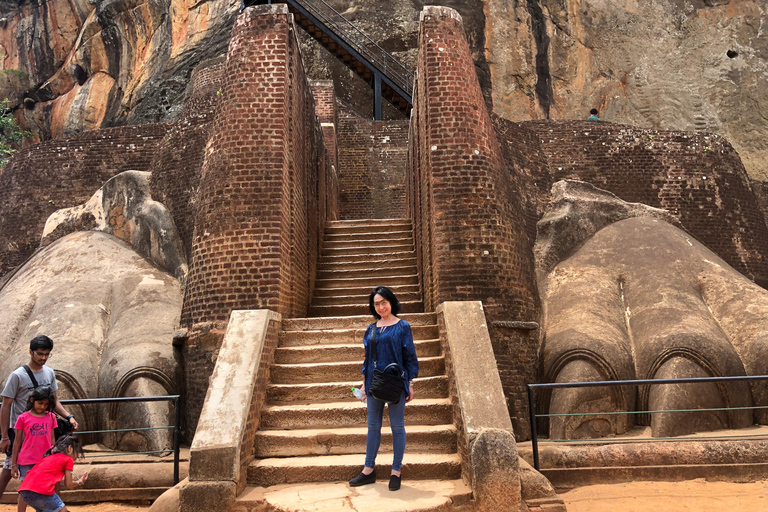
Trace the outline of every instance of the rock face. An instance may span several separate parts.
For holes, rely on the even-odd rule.
[[[584,206],[572,207],[579,200],[576,194],[541,221],[542,236],[536,255],[558,254],[564,259],[552,267],[552,258],[538,258],[546,282],[541,288],[544,313],[541,358],[544,382],[567,382],[609,380],[678,378],[720,376],[761,375],[768,370],[765,346],[768,336],[768,291],[747,280],[688,234],[660,218],[659,212],[645,211],[636,205],[626,205],[622,216],[628,217],[599,229],[600,223],[610,216],[599,207],[604,203],[613,216],[619,211],[617,200],[606,195],[605,201],[595,201],[596,190],[584,196]],[[544,408],[552,414],[743,407],[764,401],[767,389],[764,383],[739,382],[721,386],[711,383],[612,388],[593,387],[556,389],[542,399]],[[663,437],[722,428],[738,428],[766,422],[765,412],[744,410],[691,413],[675,412],[640,416],[636,423],[650,425],[654,436]],[[622,433],[634,426],[636,415],[597,415],[591,416],[564,416],[550,419],[550,437],[555,439],[594,437]],[[560,237],[560,247],[554,251],[552,231],[559,225],[565,230],[575,226],[593,226],[597,231],[590,238],[582,228],[585,240],[568,235]]]
[[[54,354],[48,364],[57,371],[61,398],[163,395],[177,393],[181,378],[180,369],[171,341],[180,314],[182,295],[178,281],[149,263],[125,243],[108,234],[90,231],[74,233],[58,240],[42,250],[27,262],[0,291],[0,347],[3,362],[0,374],[6,375],[28,361],[28,343],[35,335],[46,334],[55,341]],[[76,411],[82,430],[168,425],[173,423],[173,407],[168,402],[149,403]],[[143,432],[129,432],[118,437],[103,439],[107,444],[134,451],[168,449],[171,445],[171,431],[156,430]]]
[[[768,11],[761,0],[447,0],[440,3],[460,12],[486,100],[496,114],[515,121],[535,119],[585,119],[590,108],[599,108],[602,119],[656,129],[709,131],[725,135],[739,152],[751,177],[768,180],[768,125],[764,122],[768,91],[768,33],[760,28],[768,24]],[[117,124],[168,121],[180,112],[190,71],[199,62],[225,53],[238,3],[234,0],[189,1],[185,0],[50,0],[43,9],[26,0],[19,5],[14,2],[0,2],[4,17],[0,27],[0,50],[5,56],[0,91],[19,105],[26,96],[30,110],[18,110],[17,117],[43,139]],[[426,2],[402,0],[387,1],[332,0],[328,3],[409,68],[415,69],[419,13]],[[372,115],[372,89],[303,31],[299,32],[308,77],[316,79],[334,78],[337,96],[365,115]],[[385,117],[402,118],[401,114],[385,103]]]
[[[768,125],[765,121],[765,112],[768,107],[768,34],[763,28],[768,22],[768,13],[762,0],[620,0],[486,0],[486,55],[492,83],[493,111],[504,117],[515,120],[538,119],[586,119],[591,108],[597,108],[604,120],[644,127],[715,132],[726,136],[739,152],[750,175],[765,180],[768,176]]]
[[[236,0],[214,0],[199,2],[160,0],[101,0],[97,2],[53,0],[44,9],[26,1],[15,7],[6,4],[3,9],[4,20],[0,26],[0,46],[6,57],[3,63],[4,83],[0,84],[0,91],[18,104],[26,97],[25,108],[16,114],[22,125],[31,127],[38,138],[46,139],[118,124],[136,124],[171,119],[181,110],[191,69],[201,61],[226,52],[232,23],[238,7]]]

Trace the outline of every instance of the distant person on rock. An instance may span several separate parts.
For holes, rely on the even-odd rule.
[[[401,466],[406,444],[406,434],[404,426],[405,404],[414,398],[413,380],[418,374],[419,368],[410,323],[397,317],[400,310],[400,302],[389,288],[382,286],[375,287],[369,297],[369,310],[377,321],[368,327],[363,339],[365,358],[362,369],[364,380],[360,402],[367,402],[367,422],[368,426],[365,464],[361,474],[350,481],[349,485],[354,487],[376,482],[375,461],[380,446],[383,411],[385,403],[373,397],[369,392],[374,375],[374,369],[382,371],[392,364],[396,364],[403,379],[403,387],[399,401],[387,405],[393,440],[393,460],[388,490],[395,491],[401,488]]]
[[[599,117],[598,116],[598,110],[594,108],[590,110],[590,114],[592,114],[586,119],[589,121],[601,121]]]
[[[2,392],[2,409],[0,409],[0,432],[3,436],[0,440],[0,451],[6,452],[6,458],[0,473],[0,499],[11,477],[12,454],[11,449],[13,444],[14,430],[18,417],[26,411],[29,399],[36,387],[30,377],[30,372],[34,378],[38,387],[49,386],[55,398],[58,387],[53,369],[45,365],[53,348],[53,341],[47,336],[41,335],[32,339],[30,343],[30,360],[28,364],[20,367],[11,373]],[[73,415],[68,412],[57,399],[54,411],[68,420],[74,429],[78,429],[78,424]]]

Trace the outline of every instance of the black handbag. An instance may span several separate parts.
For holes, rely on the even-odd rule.
[[[374,323],[371,344],[372,357],[374,366],[374,371],[369,392],[371,396],[375,399],[388,404],[398,404],[404,390],[405,380],[403,371],[397,363],[390,363],[382,372],[376,368],[377,360],[377,349],[376,338],[377,328]]]

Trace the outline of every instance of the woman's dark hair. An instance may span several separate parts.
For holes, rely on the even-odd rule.
[[[371,291],[369,298],[369,310],[373,317],[378,320],[382,317],[377,313],[374,304],[374,296],[378,294],[390,303],[392,314],[396,316],[399,314],[401,307],[400,302],[392,291],[388,288],[384,286],[377,286]]]
[[[56,442],[54,446],[45,452],[44,457],[58,453],[66,453],[68,447],[72,447],[73,453],[77,454],[78,458],[81,458],[85,456],[83,449],[78,439],[73,435],[67,434],[60,437]]]
[[[29,398],[26,408],[27,412],[31,410],[35,401],[48,400],[48,406],[47,411],[52,412],[55,406],[56,401],[55,396],[53,392],[49,386],[39,386],[33,390]]]
[[[598,110],[594,108],[590,110],[590,114],[595,115],[599,114],[598,113]]]

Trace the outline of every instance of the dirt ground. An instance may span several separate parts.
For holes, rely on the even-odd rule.
[[[747,483],[709,482],[702,479],[680,482],[639,482],[586,486],[569,490],[559,489],[558,491],[565,502],[569,512],[664,512],[668,511],[683,512],[768,512],[768,481],[760,481]],[[150,508],[146,505],[123,503],[104,503],[102,504],[76,505],[67,506],[69,511],[76,512],[145,512]],[[0,512],[16,512],[16,505],[0,505]]]
[[[127,503],[103,503],[101,504],[75,505],[67,505],[67,510],[74,512],[144,512],[150,509],[148,505],[139,505]],[[16,512],[18,506],[14,505],[0,505],[0,512]],[[34,512],[34,508],[28,507],[26,512]]]
[[[567,490],[557,490],[565,502],[569,512],[664,512],[668,511],[683,512],[768,512],[768,481],[760,481],[748,483],[708,482],[702,479],[692,481],[674,482],[637,482],[588,486]]]

